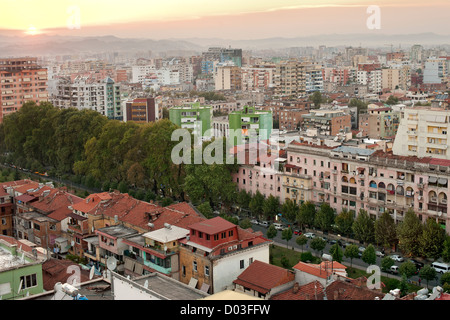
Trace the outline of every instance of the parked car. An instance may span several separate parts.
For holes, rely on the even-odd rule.
[[[309,232],[310,233],[305,233],[305,236],[308,238],[312,239],[316,237],[317,236],[313,233]]]
[[[386,255],[381,251],[376,251],[375,254],[376,252],[376,256],[380,257],[384,257]]]
[[[279,230],[283,230],[284,228],[282,224],[280,223],[275,223],[273,224],[275,228],[275,229]]]
[[[259,225],[257,224],[259,224],[258,220],[254,219],[253,219],[249,221],[253,224]]]
[[[394,265],[395,266],[391,266],[389,270],[389,273],[396,274],[398,274],[399,270],[399,267]]]
[[[421,262],[414,259],[410,259],[410,261],[416,265],[417,270],[420,270],[424,265],[425,264]]]
[[[366,248],[362,246],[361,246],[358,248],[359,252],[363,253],[364,252]]]
[[[404,260],[404,258],[399,255],[392,255],[389,257],[395,261],[399,262],[403,262]]]
[[[269,227],[269,225],[270,225],[268,221],[261,221],[259,224],[264,227]]]
[[[303,233],[299,230],[301,229],[294,229],[293,232],[295,235],[300,235]]]

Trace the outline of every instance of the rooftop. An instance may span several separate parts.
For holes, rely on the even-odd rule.
[[[217,217],[210,219],[199,222],[189,226],[190,229],[192,229],[209,234],[214,234],[228,230],[236,227],[236,225],[220,217]]]
[[[189,230],[184,228],[182,228],[175,226],[174,226],[169,225],[164,227],[157,230],[145,233],[143,236],[144,237],[163,243],[174,241],[179,239],[184,238],[188,235],[189,235]]]

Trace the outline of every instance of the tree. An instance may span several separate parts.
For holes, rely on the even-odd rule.
[[[394,105],[398,104],[399,100],[398,98],[393,95],[390,95],[386,101],[386,104],[390,105]]]
[[[315,108],[320,108],[320,106],[323,100],[322,95],[320,91],[315,91],[311,96],[310,94],[310,99],[314,104]]]
[[[251,223],[249,218],[245,218],[240,221],[239,226],[243,229],[247,229],[252,227],[252,223]]]
[[[422,256],[437,259],[441,256],[446,235],[445,234],[445,230],[441,228],[439,224],[435,220],[434,218],[428,218],[423,229],[422,235],[420,239],[421,250]]]
[[[407,278],[405,274],[402,275],[402,280],[401,280],[399,285],[400,295],[401,297],[405,296],[408,292],[409,290],[409,286],[407,280]]]
[[[386,210],[374,223],[375,233],[375,239],[376,243],[380,245],[384,248],[391,248],[398,242],[395,221]]]
[[[449,285],[450,283],[450,272],[445,272],[445,273],[441,275],[440,280],[441,285],[445,286],[444,285],[446,284]]]
[[[334,210],[331,208],[329,204],[324,202],[325,203],[322,203],[317,213],[316,214],[315,219],[314,221],[316,226],[320,228],[323,231],[329,231],[334,222],[335,216]]]
[[[329,251],[333,258],[333,261],[336,261],[340,263],[342,262],[343,254],[343,252],[338,243],[335,243],[335,244],[331,246],[330,251]]]
[[[371,244],[369,244],[362,254],[362,255],[361,259],[366,263],[370,265],[376,264],[376,255],[374,246]]]
[[[356,239],[364,242],[365,243],[369,243],[373,241],[374,237],[374,223],[367,212],[366,210],[360,209],[359,213],[354,222],[352,226],[352,229]]]
[[[302,229],[304,225],[312,226],[314,223],[314,221],[316,213],[316,208],[314,204],[308,201],[303,203],[300,207],[299,212],[297,217],[297,221],[302,227]]]
[[[323,251],[326,245],[326,241],[318,237],[315,237],[315,238],[311,240],[310,245],[312,249],[316,251],[321,252]]]
[[[262,209],[263,211],[264,217],[269,220],[272,220],[275,216],[279,212],[280,206],[279,198],[272,195],[268,195],[270,196],[268,198],[264,200]]]
[[[197,206],[197,210],[202,214],[208,219],[214,218],[213,217],[213,210],[210,205],[209,202],[204,202]]]
[[[239,191],[236,198],[236,202],[240,208],[248,209],[249,208],[249,204],[251,200],[251,195],[243,189]]]
[[[354,220],[354,216],[353,212],[350,211],[345,208],[343,208],[343,210],[337,215],[335,219],[335,223],[337,227],[338,232],[339,232],[344,235],[350,235],[352,231],[352,227]]]
[[[301,253],[300,260],[303,262],[309,262],[313,260],[313,256],[311,252],[308,251],[306,252]]]
[[[353,259],[360,257],[359,256],[359,251],[358,246],[354,244],[351,244],[347,246],[344,251],[344,256],[348,258],[350,258],[351,262],[351,267]]]
[[[385,257],[383,257],[381,261],[381,269],[387,273],[388,273],[390,269],[395,263],[394,261],[391,257],[387,256]]]
[[[263,212],[264,200],[264,196],[257,190],[255,194],[252,198],[249,204],[249,207],[253,214],[259,217]]]
[[[278,231],[272,223],[267,230],[267,236],[270,240],[271,239],[275,238],[278,232]]]
[[[418,256],[420,253],[420,239],[422,235],[423,231],[423,226],[421,222],[413,210],[409,209],[405,214],[403,222],[400,222],[397,228],[397,232],[399,243],[399,247],[402,252],[407,255]]]
[[[446,236],[446,238],[443,244],[442,257],[443,261],[447,263],[450,262],[450,236]],[[450,282],[449,283],[450,285]]]
[[[283,204],[281,208],[281,211],[284,217],[289,221],[293,223],[295,221],[299,211],[299,207],[295,202],[288,198],[287,198]]]
[[[285,229],[282,232],[282,239],[287,241],[287,249],[288,247],[288,243],[290,239],[291,239],[293,235],[293,231],[292,231],[291,227],[289,227]]]
[[[427,287],[428,289],[428,284],[430,280],[432,280],[436,279],[437,275],[437,273],[435,269],[431,266],[429,265],[425,265],[419,272],[419,277],[427,281]]]
[[[405,261],[407,262],[402,263],[399,268],[399,272],[400,274],[405,276],[408,279],[414,275],[416,273],[417,269],[415,265],[415,264],[410,261]]]
[[[303,253],[303,246],[308,242],[308,238],[304,235],[303,234],[299,236],[296,238],[296,242],[300,247],[301,245],[301,250]]]

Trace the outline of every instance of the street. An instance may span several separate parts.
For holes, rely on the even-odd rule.
[[[356,258],[352,261],[344,256],[343,259],[342,264],[348,266],[352,265],[352,267],[360,269],[365,270],[370,266],[359,258]],[[278,230],[277,235],[272,239],[276,245],[286,248],[286,240],[282,240],[282,231]],[[292,239],[288,243],[288,247],[300,252],[302,251],[302,248],[297,244],[295,240],[298,236],[298,235],[293,234]],[[259,231],[263,232],[264,236],[267,236],[267,228],[256,224],[252,224],[252,230]],[[440,285],[440,272],[437,275],[437,280],[433,280],[428,282],[429,289],[435,286]],[[303,252],[307,251],[311,251],[313,255],[317,256],[321,254],[311,249],[309,246],[311,239],[309,239],[307,244],[303,246]],[[413,275],[409,280],[414,284],[418,285],[419,277],[418,275]],[[329,253],[331,246],[327,241],[326,247],[324,249],[323,253]],[[401,280],[401,276],[395,275],[389,273],[388,277],[397,279]],[[376,265],[381,268],[381,257],[377,257]],[[422,279],[421,286],[426,287],[427,284],[425,280]],[[403,262],[395,262],[395,265],[400,266]],[[316,236],[320,236],[318,232],[314,232]],[[381,275],[386,276],[386,272],[382,272]],[[337,238],[334,234],[332,238]],[[359,243],[354,243],[359,246]],[[342,248],[344,253],[345,248]]]

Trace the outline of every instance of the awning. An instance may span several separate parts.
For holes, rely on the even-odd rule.
[[[80,215],[73,213],[68,214],[67,216],[77,220],[84,221],[82,220],[87,220],[88,218],[80,216]]]
[[[429,183],[436,183],[438,179],[437,177],[429,177],[428,182]]]
[[[443,185],[447,184],[448,180],[444,178],[439,178],[438,180],[438,184]]]

